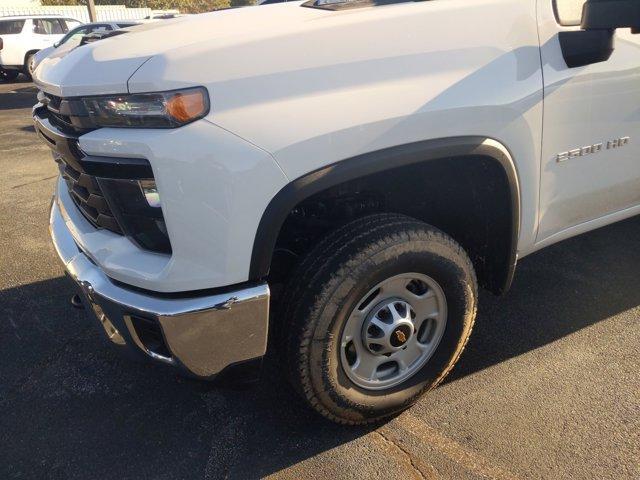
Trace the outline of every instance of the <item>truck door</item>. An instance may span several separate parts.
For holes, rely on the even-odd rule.
[[[632,33],[630,28],[616,29],[614,36],[614,50],[608,60],[574,67],[567,66],[567,47],[563,53],[560,38],[564,32],[579,31],[584,0],[539,0],[538,5],[538,17],[544,80],[544,110],[539,225],[537,242],[549,243],[635,214],[640,213],[640,35]],[[577,59],[568,57],[570,64]],[[586,45],[578,39],[578,44]]]

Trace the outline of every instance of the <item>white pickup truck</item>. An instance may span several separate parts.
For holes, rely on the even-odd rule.
[[[67,271],[81,292],[80,301],[96,316],[115,347],[207,380],[238,366],[255,364],[271,347],[278,353],[295,389],[316,411],[341,424],[364,424],[397,413],[439,384],[452,369],[468,340],[475,319],[478,285],[498,294],[509,289],[518,258],[569,237],[640,213],[640,34],[640,1],[628,0],[502,0],[365,1],[313,0],[223,11],[138,27],[130,33],[78,47],[63,58],[45,59],[36,69],[40,103],[33,108],[37,133],[52,150],[61,170],[50,216],[51,236]]]

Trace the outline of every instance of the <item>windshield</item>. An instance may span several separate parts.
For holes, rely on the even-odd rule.
[[[101,32],[110,30],[110,26],[106,25],[85,25],[78,27],[71,31],[59,42],[58,46],[68,43],[71,45],[79,45],[81,42],[83,37],[91,33]]]
[[[72,30],[59,41],[58,45],[61,45],[65,43],[70,40],[70,39],[75,37],[78,38],[78,43],[83,35],[87,33],[87,27],[82,26],[76,28]]]

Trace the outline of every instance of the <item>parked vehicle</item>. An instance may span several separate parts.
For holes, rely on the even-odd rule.
[[[32,55],[28,66],[29,72],[32,76],[36,67],[43,59],[53,55],[58,56],[63,56],[71,50],[80,45],[84,37],[91,34],[113,31],[138,25],[143,22],[128,20],[119,21],[99,22],[81,25],[71,30],[60,40],[49,47],[43,49]]]
[[[636,0],[454,0],[427,2],[341,2],[323,0],[216,12],[139,27],[133,32],[78,48],[59,61],[45,59],[38,68],[39,103],[33,111],[36,130],[52,151],[61,171],[50,216],[50,228],[56,250],[81,294],[73,302],[85,304],[115,347],[207,380],[263,357],[269,341],[293,385],[310,406],[331,420],[347,424],[369,423],[401,411],[442,382],[459,359],[475,322],[479,286],[500,295],[510,288],[518,259],[558,241],[640,213],[640,13]]]
[[[42,16],[18,16],[0,17],[0,79],[9,80],[16,78],[20,72],[29,75],[29,65],[33,56],[41,49],[49,47],[62,38],[70,30],[81,24],[78,20],[52,15]]]

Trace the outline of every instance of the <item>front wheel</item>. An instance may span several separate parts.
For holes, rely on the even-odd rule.
[[[333,232],[312,250],[298,267],[282,298],[288,300],[280,324],[288,331],[286,359],[293,385],[313,408],[333,421],[346,424],[366,424],[394,414],[412,405],[422,394],[438,385],[456,363],[470,335],[476,312],[477,288],[474,270],[466,253],[453,239],[434,227],[405,216],[390,214],[380,214],[359,219]]]

